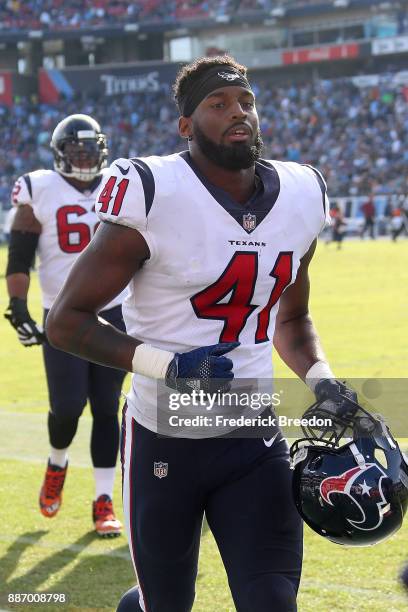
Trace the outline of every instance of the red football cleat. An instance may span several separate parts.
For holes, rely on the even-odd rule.
[[[52,464],[48,461],[46,473],[40,493],[39,502],[41,513],[46,517],[51,518],[57,514],[62,502],[62,491],[66,475],[68,463],[62,468]]]
[[[120,535],[122,530],[122,524],[116,517],[114,513],[112,499],[107,495],[101,495],[93,503],[93,519],[96,531],[100,537],[116,537]]]

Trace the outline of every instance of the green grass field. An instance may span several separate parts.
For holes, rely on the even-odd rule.
[[[2,524],[0,535],[0,610],[15,609],[7,603],[7,593],[65,593],[69,601],[66,605],[24,605],[17,608],[27,610],[114,610],[122,592],[135,583],[125,537],[105,541],[97,539],[92,530],[91,513],[93,486],[88,447],[90,423],[89,414],[84,415],[70,454],[70,467],[64,493],[64,504],[58,516],[51,520],[41,517],[37,507],[37,499],[47,454],[46,416],[47,412],[47,395],[40,350],[21,348],[13,331],[1,315],[0,320],[1,346],[0,424],[1,428],[0,501]],[[387,241],[369,242],[346,242],[342,252],[320,243],[312,268],[312,312],[330,362],[337,375],[347,377],[407,377],[408,356],[408,240],[393,244]],[[408,556],[408,531],[406,525],[387,542],[368,549],[343,549],[306,530],[304,570],[299,599],[300,612],[359,611],[400,611],[408,609],[408,600],[398,583],[397,575]],[[229,612],[234,610],[229,594],[223,567],[210,532],[204,529],[194,612]],[[32,314],[39,318],[41,311],[37,277],[33,274],[29,303]],[[1,278],[0,309],[3,313],[7,303],[5,281]],[[116,508],[121,517],[119,469],[116,492]],[[288,370],[277,360],[277,376],[290,376]],[[5,268],[5,251],[3,247],[0,251],[0,270]]]

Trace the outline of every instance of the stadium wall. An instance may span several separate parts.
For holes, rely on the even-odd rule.
[[[25,75],[21,75],[11,71],[4,70],[0,72],[0,104],[3,104],[7,106],[12,106],[19,96],[31,96],[37,92],[38,83],[37,78]]]

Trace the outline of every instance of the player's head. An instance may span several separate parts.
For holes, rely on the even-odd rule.
[[[262,145],[254,95],[246,75],[247,71],[246,67],[239,64],[228,55],[201,58],[182,68],[178,74],[174,86],[175,98],[180,112],[179,127],[180,135],[189,139],[193,151],[195,146],[210,160],[217,165],[230,170],[238,170],[252,166],[260,156]]]
[[[102,168],[106,166],[108,153],[106,136],[102,133],[99,123],[88,115],[80,114],[73,114],[64,119],[55,127],[50,143],[54,156],[54,167],[57,172],[68,178],[73,178],[85,182],[90,182],[100,174]]]

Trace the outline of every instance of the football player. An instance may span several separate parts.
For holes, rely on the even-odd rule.
[[[54,170],[37,170],[20,177],[15,184],[12,193],[12,203],[17,209],[11,232],[7,270],[7,283],[10,300],[5,316],[17,332],[19,340],[24,347],[42,345],[49,395],[48,433],[51,447],[46,471],[39,498],[40,511],[46,517],[54,517],[60,509],[64,482],[68,464],[68,449],[76,433],[79,417],[89,399],[93,419],[91,438],[91,452],[96,488],[95,500],[93,504],[93,519],[97,533],[102,536],[118,536],[123,526],[115,516],[112,504],[114,477],[119,444],[119,426],[117,414],[124,372],[85,361],[54,348],[48,343],[42,327],[30,315],[27,305],[31,266],[37,251],[39,258],[39,274],[44,312],[44,320],[74,261],[89,243],[98,225],[98,219],[94,209],[95,195],[104,177],[108,152],[106,138],[97,122],[91,116],[76,114],[67,117],[57,125],[52,135],[51,146],[54,156]],[[123,295],[119,295],[101,305],[101,317],[119,329],[124,329],[121,307]]]
[[[279,430],[268,438],[244,437],[239,430],[220,438],[213,429],[197,440],[192,427],[183,436],[158,436],[158,380],[177,393],[195,390],[223,394],[237,378],[272,381],[272,342],[287,364],[314,389],[335,399],[337,390],[308,311],[309,287],[308,268],[316,246],[316,238],[329,217],[325,183],[317,170],[295,163],[261,159],[262,144],[254,95],[244,67],[228,56],[201,59],[181,69],[175,84],[175,96],[180,112],[179,133],[188,143],[188,151],[167,156],[115,160],[97,198],[97,211],[102,222],[99,231],[75,264],[47,319],[47,334],[54,345],[84,358],[135,373],[123,418],[123,500],[131,554],[139,585],[122,596],[119,611],[188,612],[193,606],[202,519],[205,513],[223,559],[236,609],[245,612],[287,612],[295,610],[302,560],[302,526],[292,498],[287,445]],[[130,282],[130,293],[123,306],[127,335],[98,322],[97,312]]]

